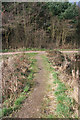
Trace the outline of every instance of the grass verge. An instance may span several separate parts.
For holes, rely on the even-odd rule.
[[[68,96],[67,92],[68,94],[68,89],[66,85],[62,82],[59,80],[58,75],[58,74],[52,66],[47,57],[46,56],[42,56],[44,60],[44,64],[45,63],[47,67],[46,67],[52,75],[53,77],[53,86],[57,86],[56,87],[53,92],[53,93],[56,98],[56,110],[53,116],[53,114],[46,115],[45,117],[50,118],[72,118],[73,112],[74,114],[73,107],[73,99],[69,96]],[[54,116],[55,115],[57,116]]]
[[[0,50],[0,52],[4,52],[2,53],[9,52],[15,52],[18,51],[16,52],[25,51],[46,51],[48,49],[43,48],[39,49],[41,48],[21,48],[17,49],[8,49]]]

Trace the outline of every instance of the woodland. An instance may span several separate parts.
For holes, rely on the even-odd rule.
[[[51,49],[58,48],[79,48],[80,40],[80,35],[79,37],[80,30],[80,26],[79,28],[80,23],[79,6],[74,3],[74,4],[67,2],[26,2],[27,3],[11,2],[12,3],[3,2],[2,5],[2,29],[2,49],[9,49],[14,48],[12,49],[20,48],[24,48],[22,47],[29,48],[47,48]]]

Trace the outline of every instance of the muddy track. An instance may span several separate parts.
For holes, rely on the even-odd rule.
[[[43,99],[45,94],[47,82],[47,78],[46,75],[47,77],[47,72],[44,67],[43,65],[43,63],[44,65],[43,60],[40,53],[37,55],[36,56],[37,63],[38,71],[35,76],[34,81],[37,83],[34,89],[31,94],[25,101],[20,110],[16,113],[15,117],[20,118],[39,118],[40,116],[42,104]]]

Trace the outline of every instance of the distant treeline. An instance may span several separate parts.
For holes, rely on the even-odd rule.
[[[76,3],[72,4],[68,2],[28,2],[24,3],[14,2],[6,2],[2,3],[2,22],[3,27],[2,36],[3,34],[2,45],[3,49],[18,48],[24,47],[29,48],[70,48],[78,48],[80,43],[80,39],[79,35],[80,31],[80,16],[79,7],[74,4]]]

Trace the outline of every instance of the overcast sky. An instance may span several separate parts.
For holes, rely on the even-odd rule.
[[[65,2],[64,1],[66,2],[67,0],[0,0],[0,1],[5,2],[15,2],[13,1],[18,2],[34,2],[32,1],[37,2],[42,2],[40,1],[44,2],[48,2],[46,1],[52,2],[50,1],[59,2],[63,2],[61,1]],[[80,0],[68,0],[69,2],[73,2],[71,3],[75,2],[79,2]]]
[[[80,0],[68,0],[71,2],[79,2]]]

